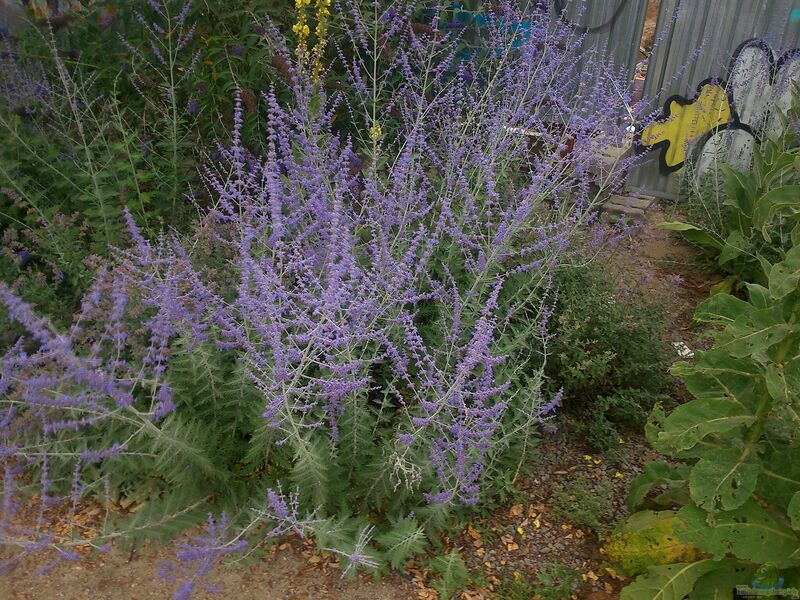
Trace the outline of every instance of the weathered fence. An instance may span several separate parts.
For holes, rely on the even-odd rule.
[[[786,109],[791,100],[791,80],[800,81],[800,56],[794,51],[800,44],[800,0],[662,0],[655,37],[656,45],[650,58],[644,92],[653,102],[653,109],[663,108],[661,122],[639,133],[644,146],[651,149],[644,164],[629,176],[629,186],[660,197],[677,198],[686,158],[695,156],[697,168],[701,170],[721,155],[743,169],[749,166],[749,151],[754,141],[776,127],[775,109]]]

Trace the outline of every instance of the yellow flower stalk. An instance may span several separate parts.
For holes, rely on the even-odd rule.
[[[315,82],[319,80],[324,70],[323,58],[327,43],[328,22],[330,15],[331,0],[315,0],[316,19],[317,23],[315,30],[316,42],[312,52],[312,78]]]
[[[308,24],[308,16],[306,7],[310,5],[311,0],[295,0],[295,5],[297,12],[297,20],[292,29],[296,36],[297,40],[297,45],[296,52],[298,57],[302,62],[308,53],[308,39],[310,35],[310,28]]]
[[[381,138],[383,134],[381,125],[376,121],[369,130],[369,134],[372,140],[376,142]]]

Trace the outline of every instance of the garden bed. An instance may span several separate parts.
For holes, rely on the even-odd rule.
[[[625,501],[630,481],[641,472],[643,462],[660,458],[638,431],[626,431],[618,452],[611,459],[588,448],[566,423],[556,434],[543,436],[531,468],[537,475],[522,478],[512,496],[485,511],[456,536],[443,538],[444,548],[459,548],[469,571],[470,583],[458,597],[468,600],[497,597],[524,600],[544,565],[561,565],[560,581],[575,581],[573,597],[583,600],[609,600],[619,598],[619,590],[630,581],[609,567],[596,529],[584,521],[595,518],[608,527],[627,516]],[[403,571],[376,579],[363,573],[352,579],[342,579],[338,560],[329,553],[318,553],[312,541],[293,537],[269,546],[265,555],[252,563],[223,565],[214,570],[212,581],[220,586],[219,600],[258,598],[311,599],[315,598],[396,600],[415,597],[430,600],[439,596],[430,585],[437,576],[419,559],[410,560]],[[129,553],[114,549],[107,555],[87,556],[76,564],[64,562],[43,576],[32,574],[45,563],[28,559],[0,584],[7,597],[22,600],[43,600],[51,598],[94,599],[100,591],[106,598],[164,598],[170,587],[154,576],[161,561],[170,560],[171,548],[147,548]],[[648,213],[647,223],[605,257],[623,272],[636,272],[652,294],[668,298],[671,317],[664,335],[667,341],[681,341],[695,348],[701,329],[692,326],[692,308],[708,295],[708,288],[719,279],[702,269],[697,251],[674,233],[654,228],[663,215],[657,210]],[[102,514],[100,507],[87,506],[81,513],[86,532],[99,524]],[[686,396],[676,379],[671,387],[677,402]]]

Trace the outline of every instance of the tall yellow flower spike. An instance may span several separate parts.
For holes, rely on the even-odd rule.
[[[317,25],[315,29],[316,43],[312,51],[312,77],[313,81],[318,81],[323,73],[324,69],[323,57],[327,43],[328,20],[330,15],[331,0],[316,0],[315,4]]]
[[[669,99],[665,107],[665,118],[649,125],[642,130],[640,142],[644,147],[662,147],[661,168],[667,172],[674,172],[683,169],[688,147],[693,142],[719,127],[728,124],[734,117],[726,91],[720,85],[708,82],[701,85],[695,100],[689,101],[679,96],[675,96]]]
[[[296,52],[300,61],[304,60],[308,52],[308,47],[307,47],[310,30],[308,23],[308,17],[306,7],[310,5],[311,0],[295,0],[295,5],[297,12],[297,20],[292,29],[296,36],[297,40],[297,45]]]

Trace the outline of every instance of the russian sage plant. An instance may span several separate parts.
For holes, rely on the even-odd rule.
[[[265,89],[265,153],[257,157],[242,142],[243,106],[237,95],[231,139],[201,171],[205,189],[192,196],[201,216],[192,236],[165,232],[151,240],[128,211],[129,246],[118,250],[70,332],[56,331],[4,286],[3,299],[12,317],[27,327],[34,339],[19,341],[2,361],[3,453],[8,469],[5,498],[17,498],[17,485],[39,488],[59,462],[62,484],[48,483],[49,495],[104,496],[99,481],[146,505],[128,519],[109,519],[107,531],[91,542],[176,531],[214,511],[228,514],[229,540],[212,521],[209,540],[180,561],[200,565],[198,581],[205,578],[207,562],[235,543],[291,533],[315,535],[319,547],[340,555],[346,574],[360,567],[401,566],[407,556],[424,550],[426,536],[524,471],[541,425],[551,417],[560,399],[541,394],[554,297],[552,274],[576,250],[600,194],[619,184],[618,169],[598,165],[600,150],[625,138],[627,91],[600,61],[588,93],[573,50],[575,32],[543,13],[526,14],[511,3],[496,4],[478,34],[484,49],[464,54],[463,36],[442,26],[435,10],[423,28],[410,1],[383,6],[344,2],[335,7],[350,44],[336,42],[338,65],[348,80],[340,92],[328,93],[319,64],[292,50],[270,23],[264,24],[265,40],[286,70],[290,105],[278,101],[278,90]],[[536,27],[523,30],[513,24],[536,18]],[[25,537],[6,533],[6,544]]]

